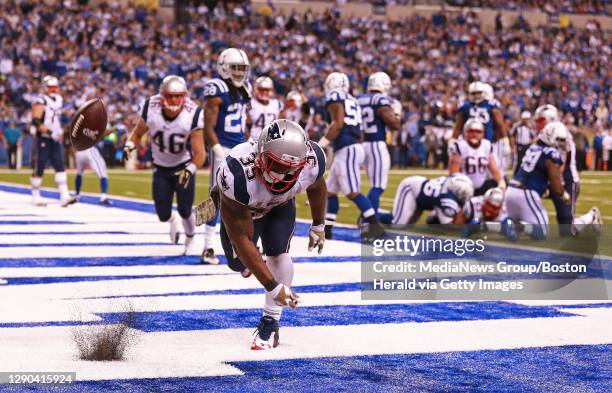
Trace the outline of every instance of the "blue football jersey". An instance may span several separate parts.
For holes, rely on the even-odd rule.
[[[215,97],[220,97],[222,100],[222,104],[219,109],[218,117],[215,126],[215,132],[220,144],[225,147],[231,148],[245,141],[246,123],[246,112],[249,102],[241,95],[237,93],[237,99],[232,98],[229,92],[229,88],[224,80],[218,78],[214,78],[206,82],[204,89],[204,98]],[[250,85],[246,82],[245,86],[250,92]]]
[[[344,106],[345,117],[344,118],[344,125],[340,132],[339,136],[333,140],[333,147],[335,151],[347,146],[358,143],[360,143],[362,118],[359,104],[355,98],[341,90],[331,90],[326,96],[326,106],[327,106],[333,103],[342,103]]]
[[[362,118],[362,126],[364,133],[364,140],[369,142],[380,141],[386,141],[386,126],[381,116],[377,112],[378,109],[382,107],[391,105],[390,99],[385,95],[378,93],[370,93],[359,96],[358,101],[361,108]]]
[[[419,210],[432,210],[438,208],[446,217],[454,217],[462,208],[463,202],[453,193],[448,190],[447,185],[448,176],[444,176],[425,181],[422,185],[421,189],[417,197],[417,206]]]
[[[513,179],[521,183],[525,189],[535,190],[541,197],[548,188],[549,184],[548,174],[545,161],[550,160],[556,164],[561,165],[563,161],[560,152],[556,149],[548,146],[540,142],[531,145],[526,152],[520,167]]]
[[[484,100],[477,104],[468,101],[464,101],[457,111],[457,113],[462,113],[466,122],[469,118],[474,118],[480,121],[485,126],[485,138],[494,143],[494,125],[492,112],[495,108],[500,109],[501,105],[497,100],[493,99],[494,100]]]

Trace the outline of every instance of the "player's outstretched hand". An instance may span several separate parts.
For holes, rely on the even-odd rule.
[[[565,190],[562,196],[562,199],[565,204],[570,204],[571,202],[571,198],[568,192],[566,191]]]
[[[317,248],[319,254],[321,254],[323,249],[325,240],[325,236],[324,232],[325,224],[321,224],[319,225],[311,225],[309,232],[309,236],[308,251],[312,251],[313,249]]]
[[[185,188],[187,188],[189,184],[191,178],[194,174],[196,170],[196,168],[195,164],[191,163],[189,163],[182,169],[174,173],[176,177],[177,175],[179,184]]]
[[[121,161],[122,164],[129,160],[129,157],[132,151],[136,148],[134,142],[130,141],[127,141],[124,146]]]
[[[274,301],[278,306],[296,308],[301,301],[300,297],[289,287],[283,284],[278,284],[273,290],[269,292],[273,296]]]

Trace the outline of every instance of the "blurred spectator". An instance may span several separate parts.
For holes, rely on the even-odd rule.
[[[603,140],[605,137],[605,133],[602,127],[593,138],[593,147],[595,155],[595,161],[594,170],[603,170]]]
[[[14,119],[10,119],[3,128],[3,131],[7,145],[8,165],[10,169],[16,169],[18,160],[18,146],[21,142],[21,128],[16,124]]]

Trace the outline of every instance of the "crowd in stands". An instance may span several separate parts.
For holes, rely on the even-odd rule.
[[[429,19],[416,15],[396,22],[341,16],[336,8],[322,14],[283,14],[271,8],[252,10],[249,2],[220,4],[211,10],[204,5],[188,9],[177,24],[158,21],[153,10],[118,3],[87,6],[68,0],[45,5],[34,0],[0,2],[0,128],[20,128],[26,142],[30,121],[29,109],[33,97],[40,92],[40,78],[46,74],[58,75],[66,104],[65,123],[75,108],[89,98],[99,96],[105,100],[110,117],[110,126],[117,131],[105,140],[104,152],[110,166],[118,163],[116,158],[140,102],[155,93],[162,76],[177,73],[186,78],[193,98],[201,102],[204,83],[213,76],[218,53],[225,47],[236,46],[246,50],[252,65],[251,78],[264,74],[273,78],[278,96],[283,96],[290,90],[299,89],[307,96],[316,113],[312,136],[316,138],[325,131],[322,82],[329,72],[340,70],[350,76],[354,94],[363,93],[369,74],[384,69],[393,79],[392,96],[401,100],[404,110],[402,130],[389,141],[396,166],[444,163],[443,141],[453,122],[455,108],[464,97],[468,82],[479,80],[492,84],[506,114],[508,126],[517,120],[522,110],[534,110],[539,104],[552,103],[562,110],[566,122],[590,135],[607,131],[611,124],[609,106],[612,71],[608,63],[612,52],[610,32],[593,20],[583,29],[530,26],[520,17],[513,25],[490,31],[483,31],[475,14],[468,10],[452,13],[438,13]],[[141,151],[142,166],[146,166],[149,158],[146,150]]]

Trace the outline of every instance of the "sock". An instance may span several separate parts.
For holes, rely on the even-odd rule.
[[[585,214],[578,217],[574,218],[573,223],[574,230],[578,233],[582,232],[586,227],[594,222],[594,216],[592,210],[591,210]]]
[[[287,252],[275,257],[268,256],[266,262],[267,265],[277,282],[290,286],[293,280],[294,270],[292,259]],[[263,316],[269,316],[278,321],[280,319],[283,308],[275,304],[274,301],[270,295],[266,293],[263,312]]]
[[[185,235],[189,237],[191,237],[195,235],[195,217],[193,213],[188,217],[186,218],[182,218],[182,223]]]
[[[79,196],[82,185],[82,176],[81,174],[77,174],[75,178],[75,192],[77,196],[78,194]]]
[[[393,217],[392,213],[378,213],[378,219],[380,223],[389,225],[392,223]]]
[[[67,176],[65,172],[56,172],[55,175],[55,181],[59,191],[61,200],[66,200],[70,198],[70,197],[67,184]]]
[[[370,202],[363,194],[359,193],[354,199],[353,197],[353,201],[357,206],[362,213],[362,214],[366,219],[375,215],[375,212]]]
[[[376,187],[373,187],[369,192],[367,197],[369,200],[373,209],[376,211],[378,211],[380,200],[380,198],[384,191],[384,189]]]
[[[208,222],[205,226],[205,244],[204,248],[207,249],[214,248],[214,244],[215,244],[214,240],[216,235],[216,225],[214,226],[208,225]]]
[[[101,193],[103,194],[107,194],[108,192],[108,180],[106,177],[102,177],[101,179],[100,177],[100,183]]]
[[[30,180],[32,188],[32,196],[35,203],[40,199],[40,187],[42,182],[42,178],[38,177],[31,177]]]
[[[170,224],[174,223],[175,220],[179,219],[179,217],[180,217],[176,211],[172,211],[172,212],[169,218],[166,222],[170,223]]]
[[[328,197],[327,208],[326,218],[327,220],[332,222],[332,225],[335,220],[336,220],[337,214],[339,211],[339,200],[337,196],[338,195],[329,195]]]

